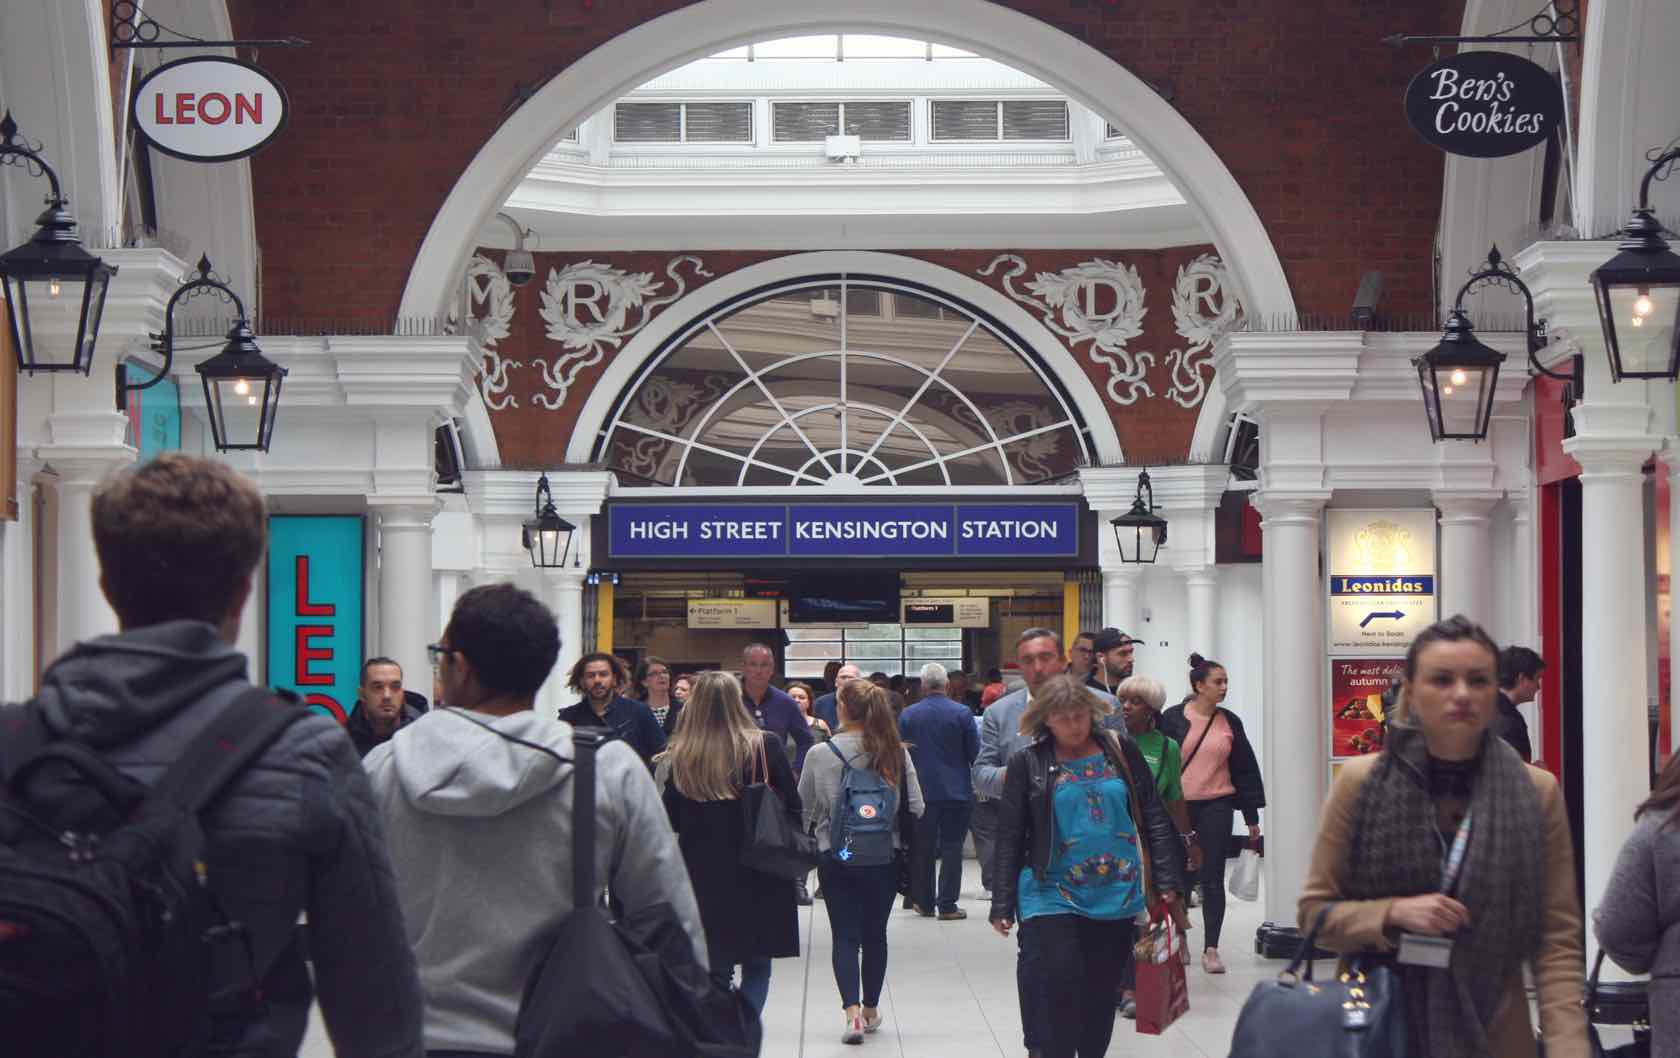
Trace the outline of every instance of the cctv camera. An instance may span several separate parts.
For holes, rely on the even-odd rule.
[[[536,271],[533,256],[528,250],[512,250],[507,253],[503,268],[504,273],[511,284],[515,286],[523,286],[533,279]]]

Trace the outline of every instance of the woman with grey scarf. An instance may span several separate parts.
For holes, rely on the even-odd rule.
[[[1537,1048],[1521,971],[1531,966],[1538,988],[1538,1010],[1548,1058],[1588,1058],[1590,1053],[1581,999],[1583,983],[1582,920],[1575,887],[1572,846],[1563,797],[1552,774],[1528,765],[1488,728],[1497,714],[1497,648],[1485,631],[1460,615],[1426,628],[1408,649],[1398,710],[1381,752],[1349,761],[1340,770],[1325,809],[1298,911],[1302,930],[1310,929],[1324,915],[1318,945],[1339,953],[1374,952],[1392,957],[1404,992],[1409,1054],[1423,1058],[1499,1058],[1534,1055]]]

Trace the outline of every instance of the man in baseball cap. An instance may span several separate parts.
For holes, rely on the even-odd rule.
[[[1118,629],[1110,627],[1101,630],[1096,634],[1093,645],[1094,651],[1092,670],[1086,681],[1087,686],[1110,693],[1124,680],[1133,674],[1135,646],[1137,641]]]

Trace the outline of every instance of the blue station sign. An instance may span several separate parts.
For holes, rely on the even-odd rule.
[[[1078,558],[1081,509],[1077,503],[1033,504],[967,503],[835,504],[627,504],[610,505],[608,513],[607,554],[612,559],[707,559]]]

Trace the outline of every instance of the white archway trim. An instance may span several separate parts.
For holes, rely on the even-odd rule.
[[[445,312],[481,227],[565,131],[652,78],[697,58],[756,40],[831,32],[868,32],[935,40],[991,57],[1053,85],[1120,127],[1178,187],[1212,237],[1251,316],[1294,316],[1294,304],[1280,260],[1256,211],[1224,163],[1188,122],[1152,88],[1109,57],[1039,19],[985,0],[946,0],[936,5],[893,0],[854,0],[841,11],[829,0],[705,0],[634,27],[584,56],[556,76],[499,127],[459,178],[428,232],[410,274],[399,312],[403,316],[432,316]],[[1205,455],[1225,414],[1223,393],[1215,386],[1204,401],[1192,456]],[[476,437],[474,448],[489,457],[495,452],[494,437]]]
[[[1069,349],[1020,304],[975,278],[917,258],[870,251],[821,251],[779,257],[737,270],[694,290],[669,307],[645,327],[611,361],[597,383],[590,390],[568,444],[566,463],[585,463],[619,396],[632,384],[648,361],[676,334],[725,303],[759,288],[816,275],[842,274],[879,276],[927,286],[989,315],[1017,337],[1057,379],[1087,426],[1093,455],[1105,464],[1123,461],[1119,439],[1102,398]]]

